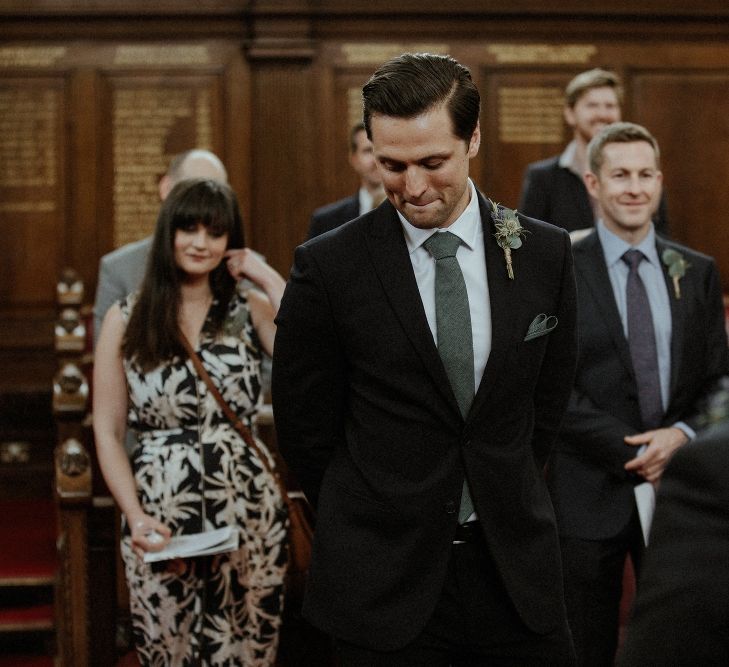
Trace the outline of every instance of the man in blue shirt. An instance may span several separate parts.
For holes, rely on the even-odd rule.
[[[662,179],[658,145],[647,129],[631,123],[616,123],[602,129],[588,145],[589,170],[584,183],[602,211],[596,230],[573,246],[578,294],[579,357],[575,383],[555,453],[548,465],[548,480],[556,510],[563,558],[567,609],[580,665],[612,665],[616,649],[622,574],[628,552],[639,571],[651,507],[640,516],[638,511],[651,503],[653,490],[673,452],[694,437],[702,401],[727,369],[727,348],[721,290],[716,266],[711,258],[656,236],[651,218],[660,200]]]

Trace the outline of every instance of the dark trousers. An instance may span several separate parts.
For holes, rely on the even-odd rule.
[[[627,526],[616,536],[608,540],[593,541],[562,537],[561,542],[566,602],[569,622],[580,667],[613,667],[617,648],[620,602],[622,591],[623,575],[626,557],[630,553],[637,579],[644,550],[643,538],[636,510]]]
[[[543,666],[558,667],[574,665],[574,653],[566,622],[562,622],[556,631],[546,635],[536,634],[524,625],[509,598],[488,552],[483,535],[479,535],[472,541],[452,546],[445,585],[433,615],[422,632],[414,641],[397,651],[383,652],[363,648],[344,642],[337,642],[342,667],[472,667],[504,666],[516,667]]]

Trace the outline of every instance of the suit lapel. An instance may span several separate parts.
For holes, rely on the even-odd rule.
[[[630,352],[613,291],[601,245],[597,233],[593,232],[574,248],[575,267],[582,278],[582,282],[591,294],[593,303],[600,312],[605,326],[614,341],[619,358],[632,376],[633,370]],[[578,279],[578,291],[581,283]],[[595,326],[594,322],[588,326]]]
[[[519,318],[510,314],[522,301],[519,297],[519,290],[525,288],[525,284],[508,278],[503,252],[496,242],[494,235],[496,231],[491,216],[491,207],[479,191],[478,195],[484,244],[491,315],[491,348],[485,369],[470,411],[469,416],[477,413],[485,403],[491,390],[500,385],[501,369],[511,346],[516,342],[514,328]]]
[[[442,395],[459,416],[460,411],[438,352],[427,320],[413,271],[400,221],[393,207],[389,203],[377,209],[371,221],[367,242],[373,265],[383,289],[402,327]]]
[[[671,314],[671,370],[669,400],[675,395],[677,379],[679,375],[687,318],[686,309],[687,295],[683,294],[681,299],[676,298],[672,279],[668,274],[667,268],[661,260],[660,264],[662,269],[667,288]],[[656,246],[659,258],[661,258],[664,250],[670,246],[656,236]],[[688,281],[683,280],[681,286],[684,291],[689,290]]]

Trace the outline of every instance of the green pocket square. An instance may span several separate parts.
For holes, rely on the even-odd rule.
[[[528,341],[551,332],[558,325],[558,318],[553,315],[547,316],[544,312],[535,317],[529,327],[526,335],[523,341]]]

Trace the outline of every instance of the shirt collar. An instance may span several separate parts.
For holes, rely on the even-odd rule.
[[[458,218],[448,227],[443,230],[457,235],[469,249],[473,249],[477,241],[481,221],[479,204],[476,189],[473,183],[469,177],[468,184],[470,191],[470,200],[466,208]],[[397,211],[403,230],[409,253],[411,254],[416,250],[435,232],[431,229],[422,229],[415,227],[407,221],[401,213]]]
[[[359,198],[359,209],[361,215],[372,210],[373,206],[373,198],[365,187],[361,187],[358,194]]]
[[[565,149],[560,156],[558,162],[559,166],[565,168],[575,171],[576,142],[573,139],[565,148]]]
[[[632,246],[607,228],[601,218],[597,224],[597,231],[600,242],[602,246],[608,268],[612,268],[617,262],[621,261],[623,255],[627,250],[634,249],[640,250],[651,264],[660,267],[658,255],[655,242],[655,232],[652,222],[647,235],[639,244]]]

